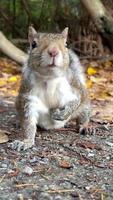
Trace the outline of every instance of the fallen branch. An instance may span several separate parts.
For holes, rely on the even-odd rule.
[[[1,31],[0,32],[0,50],[6,55],[17,62],[22,65],[24,64],[28,57],[28,55],[14,45],[7,39]]]

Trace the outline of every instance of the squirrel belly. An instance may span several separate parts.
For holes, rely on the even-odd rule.
[[[33,120],[38,122],[38,125],[46,129],[55,129],[63,127],[68,120],[69,122],[69,118],[65,120],[61,121],[59,119],[59,121],[52,119],[50,113],[50,109],[55,108],[55,109],[64,107],[67,104],[72,101],[80,99],[79,94],[77,94],[74,90],[74,94],[71,87],[66,78],[67,77],[62,75],[62,76],[45,79],[44,77],[40,79],[40,77],[32,72],[31,74],[31,71],[29,75],[29,72],[26,76],[25,74],[25,79],[28,79],[29,76],[30,84],[32,85],[32,89],[27,95],[27,109],[28,107],[27,115],[30,115]],[[26,66],[26,71],[28,71],[27,68]]]

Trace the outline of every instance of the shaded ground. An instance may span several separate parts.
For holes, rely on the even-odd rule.
[[[88,77],[87,82],[87,86],[89,89],[89,94],[92,100],[92,116],[90,126],[96,131],[92,134],[86,135],[80,135],[75,131],[74,122],[70,123],[69,127],[61,131],[53,130],[55,131],[46,131],[37,129],[36,144],[32,149],[19,153],[8,148],[8,143],[1,144],[0,151],[0,200],[18,199],[21,200],[73,200],[113,200],[113,67],[111,62],[110,62],[98,67],[95,71],[92,66],[97,64],[93,63],[88,67],[87,74]],[[18,85],[19,76],[14,69],[11,73],[2,70],[0,77],[1,77],[2,83],[0,86],[1,90],[0,107],[0,134],[5,133],[9,138],[9,143],[16,138],[21,137],[21,132],[16,127],[16,117],[14,103],[16,92]],[[2,62],[2,66],[9,65]],[[3,84],[4,76],[6,80]]]

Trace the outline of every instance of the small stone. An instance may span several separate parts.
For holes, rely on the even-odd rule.
[[[72,191],[71,196],[75,198],[79,197],[79,195],[76,191],[74,192],[73,193]]]
[[[37,161],[36,157],[34,157],[28,161],[31,163],[36,163]]]
[[[107,156],[106,159],[109,160],[110,160],[110,156]]]
[[[89,191],[92,187],[93,186],[86,186],[85,189]]]
[[[40,200],[52,200],[53,199],[49,194],[45,193],[41,193],[41,195],[39,197]]]
[[[62,197],[59,195],[57,195],[54,200],[62,200]]]
[[[26,175],[31,175],[33,173],[33,169],[31,167],[27,166],[23,169],[23,173],[28,174]]]
[[[61,152],[64,152],[64,150],[65,149],[61,148],[60,147],[59,152],[63,153]]]
[[[38,148],[36,147],[32,147],[32,151],[38,151]]]
[[[24,198],[22,194],[18,194],[18,198],[17,196],[18,200],[24,200]]]
[[[113,143],[106,141],[106,144],[112,148],[113,148]]]
[[[7,164],[4,163],[2,164],[1,165],[2,168],[7,168]]]
[[[14,173],[14,170],[10,169],[9,171],[8,169],[8,174],[13,173]]]
[[[0,153],[4,153],[5,151],[5,150],[1,148],[0,151]]]
[[[49,190],[49,187],[47,185],[43,185],[43,189],[44,191]]]
[[[95,154],[94,153],[90,153],[89,152],[88,157],[94,157]]]

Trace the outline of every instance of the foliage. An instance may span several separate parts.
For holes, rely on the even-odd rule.
[[[63,18],[67,20],[71,18],[77,18],[80,14],[79,5],[79,1],[77,0],[69,0],[71,1],[63,0],[59,1],[55,0],[48,0],[50,1],[42,0],[4,0],[6,1],[2,0],[0,2],[0,10],[1,14],[0,21],[0,28],[7,36],[14,37],[19,37],[26,38],[27,33],[26,35],[27,29],[29,24],[34,24],[35,27],[43,31],[53,31],[60,28],[58,23],[59,19],[59,17]],[[64,25],[62,20],[62,29],[66,24]]]
[[[28,26],[32,23],[36,29],[43,32],[58,32],[68,25],[69,29],[69,39],[70,47],[78,54],[83,57],[94,57],[103,55],[111,52],[106,48],[104,48],[103,43],[99,34],[98,33],[96,28],[84,8],[80,3],[80,0],[51,0],[48,1],[46,0],[0,0],[0,28],[3,32],[9,39],[20,38],[27,38]],[[106,1],[108,0],[102,0],[105,6],[112,15],[113,5],[112,0]],[[22,42],[22,47],[24,50],[24,46]],[[19,43],[18,47],[21,47]]]

